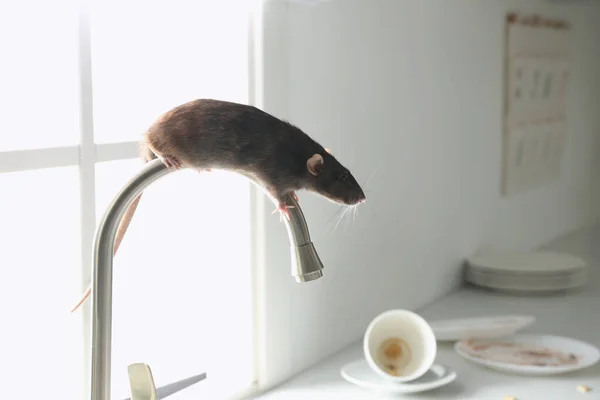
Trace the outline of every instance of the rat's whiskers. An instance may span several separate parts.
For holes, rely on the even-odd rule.
[[[365,188],[368,188],[368,186],[370,182],[378,171],[382,165],[381,162],[375,169],[371,175],[367,180],[365,184]]]

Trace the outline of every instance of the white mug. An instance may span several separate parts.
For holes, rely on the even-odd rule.
[[[377,316],[369,325],[364,336],[363,345],[364,354],[370,367],[381,376],[389,380],[397,382],[407,382],[417,379],[428,371],[434,362],[437,350],[437,344],[434,332],[428,323],[418,314],[405,310],[389,310]]]

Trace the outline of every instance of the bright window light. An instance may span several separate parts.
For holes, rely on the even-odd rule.
[[[134,146],[156,117],[173,107],[196,98],[211,98],[248,103],[248,25],[251,0],[195,0],[160,2],[90,0],[90,39],[78,29],[80,0],[31,1],[0,4],[0,44],[4,60],[0,69],[0,107],[7,111],[0,120],[0,261],[5,275],[0,284],[0,310],[5,326],[0,344],[0,370],[10,371],[0,389],[0,398],[14,400],[53,397],[76,400],[89,397],[90,300],[76,315],[68,313],[89,282],[91,242],[96,225],[119,190],[142,166]],[[130,397],[127,366],[140,361],[150,365],[158,387],[205,372],[209,378],[188,389],[196,397],[227,400],[250,389],[254,380],[252,276],[250,238],[250,183],[232,172],[183,170],[159,180],[146,191],[114,262],[112,372],[112,399]]]
[[[47,398],[49,393],[56,393],[57,398],[80,399],[83,386],[81,321],[69,314],[70,306],[79,291],[79,264],[78,243],[79,192],[77,166],[0,174],[0,264],[3,276],[0,280],[0,313],[2,320],[2,330],[0,336],[0,369],[6,377],[0,386],[0,399],[38,399]]]
[[[159,115],[174,106],[199,97],[208,97],[244,103],[248,102],[248,13],[253,1],[243,0],[181,0],[153,2],[110,0],[99,0],[94,3],[92,25],[95,137],[97,143],[118,142],[136,140]]]
[[[77,74],[77,11],[73,0],[44,1],[0,1],[0,45],[1,53],[0,76],[0,107],[2,114],[0,121],[0,151],[28,149],[48,147],[76,145],[79,140],[78,121]]]

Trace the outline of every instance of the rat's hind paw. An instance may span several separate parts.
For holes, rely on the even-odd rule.
[[[290,219],[290,215],[288,209],[290,208],[294,208],[294,206],[290,206],[285,203],[279,203],[279,206],[271,213],[273,214],[278,211],[280,211],[280,221],[282,221],[282,216],[285,215],[289,221]]]
[[[179,170],[181,167],[181,162],[175,157],[169,156],[165,156],[167,157],[159,157],[163,163],[167,166],[168,169],[174,168],[175,170]]]

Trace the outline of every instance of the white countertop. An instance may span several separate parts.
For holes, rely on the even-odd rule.
[[[387,396],[370,392],[345,381],[340,374],[341,367],[347,363],[363,357],[361,341],[358,342],[266,393],[255,398],[259,400],[308,400],[329,399],[357,400],[413,398],[423,400],[443,399],[462,400],[502,400],[506,396],[513,396],[518,400],[541,400],[600,399],[600,363],[592,367],[568,374],[545,377],[535,377],[504,374],[466,361],[453,351],[452,344],[440,343],[436,362],[449,366],[459,374],[455,381],[444,387],[432,391],[415,394]],[[573,337],[600,347],[600,253],[596,238],[600,238],[599,231],[590,229],[577,232],[554,242],[545,248],[568,252],[584,259],[590,264],[589,283],[584,289],[576,293],[539,297],[519,297],[482,291],[470,288],[462,288],[417,312],[428,320],[494,315],[531,314],[537,318],[537,322],[520,332],[541,333]],[[593,390],[585,394],[578,392],[575,387],[584,384]]]

